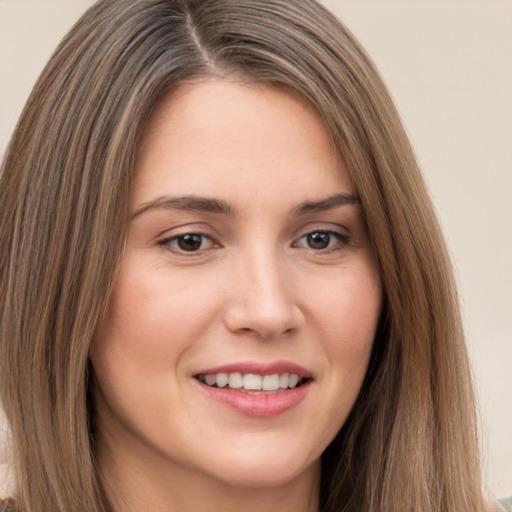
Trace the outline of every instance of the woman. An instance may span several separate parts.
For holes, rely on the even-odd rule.
[[[220,510],[369,511],[486,511],[481,489],[472,392],[453,279],[440,230],[411,149],[392,102],[369,58],[340,22],[314,1],[234,1],[106,0],[91,7],[62,43],[37,83],[10,144],[0,179],[1,237],[1,357],[2,400],[12,433],[16,486],[11,505],[19,511]]]

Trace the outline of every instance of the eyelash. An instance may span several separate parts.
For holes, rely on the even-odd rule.
[[[328,246],[324,248],[305,247],[318,253],[325,254],[341,250],[350,243],[350,237],[343,233],[337,231],[331,230],[325,230],[319,229],[317,230],[313,230],[306,233],[299,238],[297,242],[294,242],[294,246],[297,246],[300,241],[314,235],[328,236]],[[332,243],[334,238],[336,242],[331,247],[331,241]]]
[[[177,245],[188,237],[196,237],[200,238],[200,245],[203,245],[204,240],[208,240],[214,245],[213,239],[209,236],[203,233],[195,232],[188,232],[190,233],[185,233],[166,238],[158,242],[158,245],[166,249],[176,253],[185,255],[190,256],[201,254],[206,250],[212,249],[209,247],[202,250],[200,246],[198,250],[194,250],[188,251],[178,246],[173,245],[174,242]]]
[[[350,243],[351,240],[349,236],[343,233],[333,230],[317,229],[305,233],[301,236],[293,243],[293,247],[302,247],[313,251],[319,254],[327,254],[341,250]],[[215,241],[209,236],[203,233],[197,232],[188,232],[163,239],[157,242],[159,246],[180,255],[185,255],[189,257],[197,256],[215,247]],[[308,247],[299,245],[300,240],[305,240],[314,235],[327,236],[327,247],[321,248]],[[189,250],[179,246],[180,242],[185,242],[188,237],[196,237],[194,241],[200,244],[197,249]],[[201,247],[207,239],[210,242],[210,246],[205,248]],[[335,243],[332,246],[333,238]]]

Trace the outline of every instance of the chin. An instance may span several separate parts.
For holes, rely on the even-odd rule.
[[[305,448],[289,454],[284,450],[261,449],[254,452],[239,452],[240,456],[235,455],[226,460],[215,460],[214,468],[209,471],[210,475],[230,486],[241,488],[263,488],[282,487],[306,475],[310,476],[316,472],[320,473],[320,456],[311,459],[307,456]]]
[[[278,462],[267,460],[264,464],[252,465],[248,463],[242,465],[230,472],[223,472],[221,478],[223,482],[233,487],[240,488],[266,489],[273,488],[282,488],[298,479],[317,471],[320,475],[320,461],[316,461],[308,466],[304,467],[302,466],[293,468],[287,467]]]

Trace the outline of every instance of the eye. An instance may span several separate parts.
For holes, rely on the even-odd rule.
[[[303,247],[317,251],[322,251],[339,248],[348,244],[350,240],[348,236],[335,231],[323,230],[316,230],[308,233],[302,236],[294,245],[298,247]]]
[[[186,233],[161,240],[158,244],[175,252],[181,252],[194,253],[209,249],[214,245],[212,239],[206,235],[198,233]]]

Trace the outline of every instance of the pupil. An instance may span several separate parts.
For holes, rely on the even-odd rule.
[[[179,237],[178,241],[178,245],[181,250],[188,251],[195,251],[200,249],[202,241],[201,235],[193,234],[187,234]]]
[[[324,249],[328,247],[330,240],[330,234],[322,232],[309,233],[307,238],[309,246],[314,249]]]

